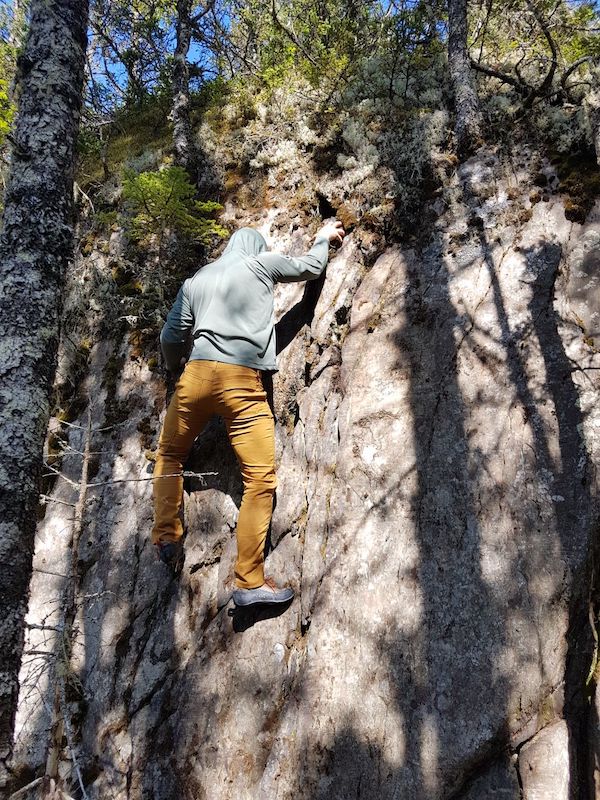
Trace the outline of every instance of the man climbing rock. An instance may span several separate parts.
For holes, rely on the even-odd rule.
[[[153,483],[155,519],[152,537],[160,559],[176,570],[183,561],[181,509],[183,489],[182,469],[193,443],[212,415],[222,415],[233,448],[241,468],[244,491],[238,518],[234,602],[239,606],[261,603],[285,603],[294,596],[292,588],[278,588],[272,580],[264,577],[264,546],[273,508],[273,498],[276,487],[274,421],[263,385],[262,373],[277,370],[273,308],[273,288],[276,283],[305,281],[319,278],[328,262],[329,243],[342,242],[345,233],[340,222],[322,226],[308,254],[296,258],[268,251],[264,237],[253,228],[243,228],[233,234],[221,257],[198,270],[180,289],[161,334],[161,346],[168,369],[176,373],[185,361],[192,340],[192,350],[167,411],[160,438]]]

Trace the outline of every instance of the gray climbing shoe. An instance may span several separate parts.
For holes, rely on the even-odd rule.
[[[247,606],[257,604],[282,604],[291,601],[294,596],[294,591],[289,587],[278,589],[271,579],[267,578],[262,586],[254,589],[246,589],[238,588],[233,591],[233,600],[236,606]]]

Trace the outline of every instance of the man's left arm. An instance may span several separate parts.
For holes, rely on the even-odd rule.
[[[188,295],[188,282],[185,281],[178,293],[175,301],[168,315],[160,336],[161,347],[165,362],[170,372],[175,373],[180,370],[182,360],[188,356],[190,342],[194,321],[193,315]]]

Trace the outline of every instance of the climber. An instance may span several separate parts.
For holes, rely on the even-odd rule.
[[[330,243],[342,241],[345,234],[341,222],[323,225],[316,235],[312,249],[303,257],[291,257],[268,251],[264,237],[253,228],[242,228],[232,235],[221,257],[203,267],[183,283],[161,333],[161,346],[168,369],[175,374],[185,365],[168,408],[161,433],[155,467],[153,485],[155,518],[152,536],[159,558],[175,571],[180,570],[183,560],[181,509],[183,489],[182,469],[193,443],[212,415],[222,415],[233,448],[241,468],[244,490],[237,525],[237,554],[233,600],[238,607],[259,603],[285,603],[295,595],[291,588],[278,588],[271,579],[264,577],[264,547],[273,508],[273,498],[276,487],[274,421],[262,380],[263,373],[277,370],[273,310],[273,288],[275,283],[304,281],[319,278],[327,263]]]

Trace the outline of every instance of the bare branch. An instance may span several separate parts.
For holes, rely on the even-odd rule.
[[[152,481],[175,477],[194,477],[202,479],[209,476],[214,476],[220,474],[217,472],[211,472],[199,473],[185,470],[187,471],[183,471],[159,476],[152,476],[136,478],[111,479],[99,482],[87,484],[88,488],[95,488],[108,485],[123,483]],[[71,479],[66,477],[63,473],[55,469],[46,463],[45,466],[51,470],[51,474],[45,474],[41,477],[49,477],[54,474],[61,477],[71,485],[76,488],[80,487],[80,483]],[[68,506],[74,504],[64,503]]]
[[[532,88],[529,95],[525,101],[525,108],[529,107],[536,95],[543,95],[552,84],[558,64],[559,52],[556,44],[550,32],[549,27],[533,1],[534,0],[526,0],[527,6],[533,15],[536,21],[543,33],[548,43],[552,54],[552,58],[548,72],[538,89]]]
[[[214,476],[220,474],[216,472],[199,473],[188,471],[183,471],[181,472],[173,473],[166,475],[137,478],[114,479],[101,482],[88,484],[88,488],[92,488],[112,484],[134,482],[140,482],[158,480],[165,478],[180,477],[196,477],[202,479],[207,476]]]
[[[190,18],[190,23],[195,25],[205,16],[212,10],[215,4],[215,0],[209,0],[205,8],[203,9],[195,15]]]
[[[561,78],[561,84],[564,90],[566,87],[566,82],[571,75],[581,66],[585,63],[592,62],[596,59],[596,57],[589,55],[580,58],[571,64],[568,68],[563,74]]]
[[[42,624],[33,623],[29,623],[25,626],[29,629],[42,630],[46,631],[47,630],[55,632],[62,632],[62,626],[53,626]]]
[[[41,505],[44,505],[49,502],[65,505],[74,508],[76,504],[57,499],[47,495],[41,493],[40,498]]]
[[[58,677],[59,685],[60,702],[64,723],[64,730],[71,756],[72,763],[75,769],[81,793],[82,800],[89,800],[89,796],[86,792],[78,759],[74,739],[75,739],[69,714],[66,697],[65,682],[63,675]]]
[[[131,420],[124,420],[123,422],[112,424],[114,425],[105,426],[97,428],[92,428],[92,432],[99,432],[113,429],[129,423]],[[87,426],[85,426],[65,421],[67,420],[56,420],[62,425],[66,425],[66,426],[81,430],[85,430]]]
[[[88,195],[75,180],[74,183],[74,191],[76,200],[78,199],[77,196],[79,192],[88,202],[91,208],[93,214],[95,211],[94,206],[92,201]]]
[[[33,649],[35,650],[24,650],[23,656],[39,656],[55,658],[56,654],[52,651],[39,650]]]
[[[49,472],[51,473],[43,474],[42,477],[51,477],[51,475],[55,475],[60,477],[68,483],[74,487],[78,487],[79,483],[71,479],[66,476],[61,472],[45,461],[44,462],[44,466],[51,471]]]
[[[303,47],[293,32],[288,29],[279,18],[276,7],[276,0],[272,0],[272,17],[276,24],[280,29],[298,49],[307,60],[316,67],[318,66],[315,60]]]
[[[472,59],[470,61],[472,68],[490,77],[494,77],[502,82],[513,86],[520,94],[524,94],[531,90],[531,87],[526,84],[524,84],[512,76],[477,62]]]
[[[44,777],[41,777],[34,780],[25,786],[21,788],[9,796],[7,800],[20,800],[21,798],[25,798],[30,791],[41,784],[44,780]]]

